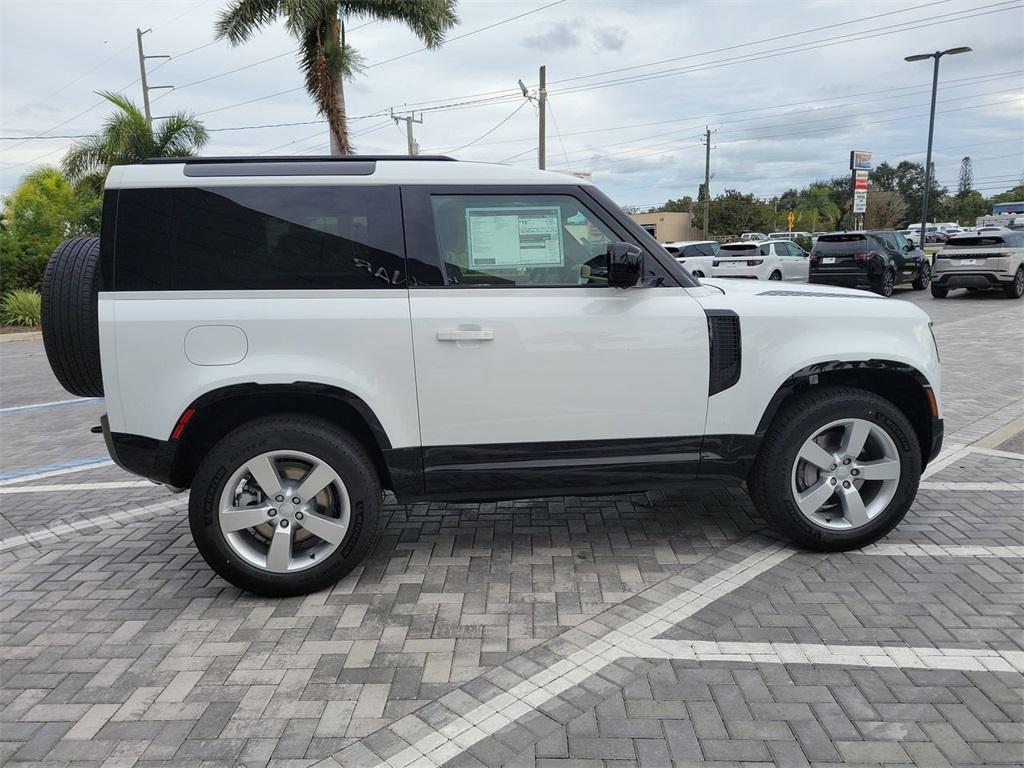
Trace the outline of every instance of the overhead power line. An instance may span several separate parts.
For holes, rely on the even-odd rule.
[[[494,126],[476,139],[460,147],[451,150],[451,152],[457,152],[467,148],[477,143],[477,142],[493,133],[499,128],[506,123],[525,106],[531,102],[524,100],[508,115]]]

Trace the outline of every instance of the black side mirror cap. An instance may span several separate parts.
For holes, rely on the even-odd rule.
[[[607,270],[609,286],[624,288],[636,287],[641,284],[644,264],[644,254],[642,249],[635,245],[622,242],[615,242],[607,245]]]

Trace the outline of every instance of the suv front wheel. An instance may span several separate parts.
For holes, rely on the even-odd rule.
[[[820,551],[840,551],[863,547],[886,535],[903,519],[915,496],[921,473],[921,452],[915,432],[906,417],[891,402],[871,392],[847,387],[817,387],[793,398],[783,407],[766,435],[750,478],[751,497],[768,522],[801,546]]]
[[[201,463],[191,489],[189,515],[191,531],[201,555],[218,574],[239,588],[267,596],[301,595],[333,585],[363,559],[375,542],[380,513],[381,487],[374,465],[360,443],[352,435],[302,413],[257,419],[236,429],[217,443]]]

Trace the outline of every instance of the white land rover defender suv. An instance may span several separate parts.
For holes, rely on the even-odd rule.
[[[44,342],[52,369],[69,392],[106,398],[102,428],[110,454],[123,468],[176,489],[190,489],[189,521],[198,548],[213,569],[237,586],[263,594],[297,594],[326,587],[357,565],[375,543],[384,489],[403,502],[579,495],[744,482],[765,520],[800,545],[819,550],[849,550],[877,540],[900,522],[914,499],[923,466],[938,452],[942,437],[939,359],[927,316],[913,305],[837,288],[729,280],[697,281],[593,184],[559,174],[439,158],[350,157],[346,158],[183,158],[113,168],[107,179],[100,238],[79,238],[60,245],[48,265],[43,288]]]

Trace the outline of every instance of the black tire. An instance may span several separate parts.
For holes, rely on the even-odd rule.
[[[318,419],[304,414],[285,414],[254,420],[231,432],[214,446],[202,461],[192,484],[189,503],[189,523],[199,553],[219,575],[241,589],[267,596],[284,596],[306,594],[333,585],[363,560],[375,544],[378,534],[382,496],[381,484],[373,462],[361,444],[350,434]],[[264,570],[244,561],[228,544],[219,522],[218,507],[224,487],[235,471],[254,456],[274,450],[300,451],[317,457],[329,465],[342,479],[350,500],[351,516],[348,530],[339,546],[319,563],[298,571],[283,573]]]
[[[930,265],[926,263],[923,263],[918,276],[912,283],[913,289],[919,291],[926,290],[931,282]]]
[[[775,271],[771,273],[768,279],[772,281],[782,281],[782,276],[779,271]]]
[[[887,268],[884,272],[881,281],[875,289],[875,292],[884,297],[890,297],[893,295],[895,288],[895,272],[891,269]]]
[[[753,502],[769,524],[800,546],[817,551],[844,551],[863,547],[886,535],[904,518],[916,495],[922,468],[921,449],[912,425],[895,405],[874,393],[850,387],[815,387],[791,398],[782,408],[766,434],[749,479],[749,488]],[[891,437],[897,448],[901,464],[901,473],[893,499],[877,516],[861,527],[846,531],[832,530],[816,524],[802,514],[795,504],[791,481],[791,472],[804,441],[822,427],[844,417],[860,418],[876,423]]]
[[[949,289],[932,282],[930,286],[931,294],[933,298],[947,298],[949,291]]]
[[[1018,269],[1012,282],[1004,287],[1004,292],[1007,298],[1016,299],[1020,299],[1024,294],[1024,263]]]
[[[98,295],[101,283],[100,242],[97,237],[80,237],[64,241],[55,249],[46,266],[41,288],[41,318],[44,347],[51,369],[61,385],[72,394],[84,397],[103,396],[98,327]]]
[[[699,270],[696,270],[691,273],[694,277],[699,278],[703,278],[704,276],[703,272]]]

